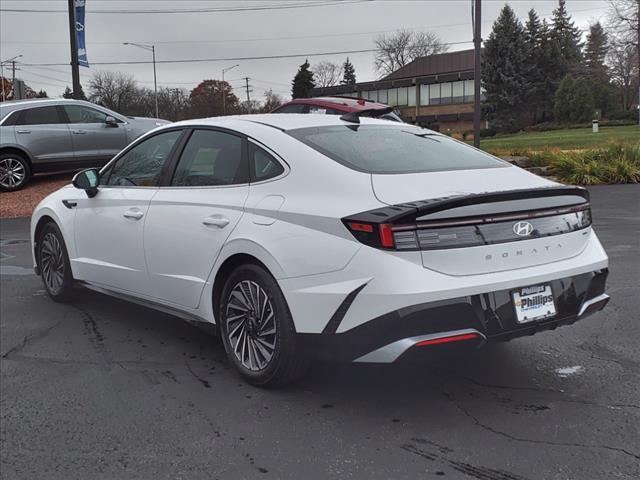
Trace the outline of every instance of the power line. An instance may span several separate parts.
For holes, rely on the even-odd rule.
[[[261,56],[234,57],[218,58],[175,59],[169,60],[157,60],[156,63],[161,64],[201,63],[207,62],[230,61],[267,60],[278,59],[324,56],[347,54],[371,53],[377,51],[374,47],[369,49],[349,50],[322,52],[314,52]],[[149,64],[153,61],[145,60],[139,61],[126,61],[104,62],[92,62],[92,65],[134,65]],[[66,63],[24,63],[25,66],[64,66],[69,65]],[[473,43],[471,41],[448,42],[444,45],[456,45]]]
[[[361,3],[369,3],[377,0],[327,0],[314,2],[277,4],[257,6],[225,7],[192,8],[190,9],[158,9],[142,10],[138,9],[126,10],[87,10],[86,14],[174,14],[236,12],[259,11],[279,10],[305,8]],[[25,9],[0,8],[0,12],[13,13],[67,13],[67,10]]]

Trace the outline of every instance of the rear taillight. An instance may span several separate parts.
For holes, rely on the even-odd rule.
[[[376,248],[391,249],[395,248],[394,234],[391,225],[387,224],[359,223],[359,222],[344,221],[344,223],[349,230],[358,241],[365,244]]]

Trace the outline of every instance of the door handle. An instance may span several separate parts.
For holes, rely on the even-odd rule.
[[[32,132],[29,130],[17,130],[17,133],[20,134],[28,134]]]
[[[77,202],[76,201],[66,200],[66,199],[61,201],[66,208],[71,209],[77,206]]]
[[[219,228],[223,228],[227,226],[230,222],[228,218],[225,217],[220,215],[215,215],[217,216],[211,216],[206,218],[201,222],[206,226],[214,226]]]
[[[76,134],[85,134],[86,132],[86,130],[78,129],[80,130],[73,130],[73,133]]]
[[[143,212],[137,209],[131,209],[124,212],[123,215],[126,218],[134,220],[138,220],[142,218],[145,214]]]

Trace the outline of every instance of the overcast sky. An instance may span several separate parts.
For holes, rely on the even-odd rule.
[[[450,51],[471,48],[471,0],[376,0],[370,1],[348,0],[331,4],[332,0],[223,0],[87,0],[86,39],[89,62],[150,61],[151,53],[121,43],[126,42],[155,43],[158,60],[267,56],[372,49],[375,37],[381,32],[404,28],[436,32],[446,42],[451,42]],[[157,71],[159,85],[191,89],[205,78],[221,79],[221,69],[239,63],[239,67],[225,74],[239,97],[245,100],[244,77],[251,77],[252,97],[262,99],[263,92],[271,88],[285,97],[290,97],[290,82],[305,56],[295,58],[174,64],[158,64]],[[23,64],[52,63],[69,64],[69,51],[68,18],[66,13],[33,12],[17,13],[2,11],[0,15],[0,60],[20,54]],[[59,96],[71,80],[69,66],[20,66],[16,75],[36,90],[45,89],[50,97]],[[320,2],[322,6],[258,11],[155,14],[96,13],[101,9],[130,10],[210,8],[284,5],[290,3],[299,5]],[[584,29],[591,23],[604,18],[607,8],[606,0],[567,0],[568,9],[577,25]],[[132,74],[141,85],[153,87],[152,64],[136,65],[79,67],[84,87],[96,70],[118,70]],[[67,10],[67,0],[0,0],[1,9]],[[558,0],[518,0],[509,2],[521,19],[525,18],[532,5],[542,17],[549,18]],[[348,54],[355,67],[358,81],[375,80],[378,76],[373,67],[373,52]],[[483,0],[483,38],[487,37],[504,1]],[[342,64],[347,54],[308,57],[311,65],[325,59]],[[10,77],[10,72],[5,68],[5,76]]]

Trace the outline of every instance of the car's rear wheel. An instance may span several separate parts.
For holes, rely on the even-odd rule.
[[[29,163],[25,158],[18,154],[12,153],[0,154],[0,190],[5,191],[14,191],[23,188],[30,179],[31,173]]]
[[[70,301],[73,290],[73,279],[68,255],[65,243],[61,232],[55,223],[49,221],[41,230],[38,237],[37,248],[38,263],[40,270],[40,274],[46,290],[49,295],[53,300],[61,302]]]
[[[281,386],[297,379],[305,373],[307,362],[301,351],[291,315],[283,295],[274,278],[259,265],[248,264],[237,267],[226,280],[221,297],[219,313],[221,335],[229,359],[244,378],[252,384],[266,387]]]

